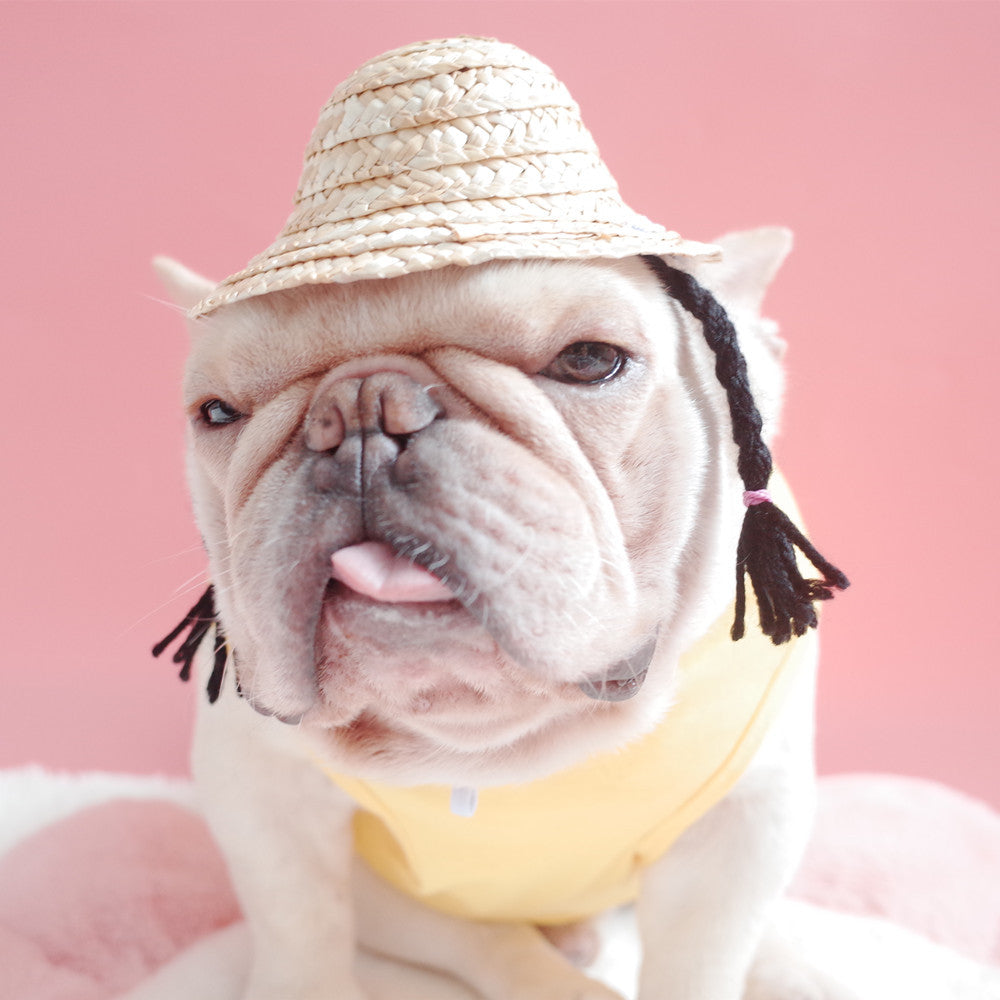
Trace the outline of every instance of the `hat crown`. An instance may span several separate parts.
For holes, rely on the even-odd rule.
[[[296,209],[282,233],[287,236],[320,225],[401,207],[495,198],[534,197],[585,190],[618,191],[567,89],[544,64],[514,46],[488,39],[463,38],[424,43],[400,49],[366,63],[336,90],[322,110],[306,151],[304,168],[295,199]]]
[[[309,142],[291,216],[273,244],[242,271],[226,280],[193,312],[200,315],[229,302],[295,285],[385,277],[454,264],[463,266],[495,259],[620,257],[644,252],[712,256],[716,249],[683,240],[625,206],[570,93],[545,64],[515,46],[492,39],[461,37],[412,44],[367,61],[338,87],[323,108]]]

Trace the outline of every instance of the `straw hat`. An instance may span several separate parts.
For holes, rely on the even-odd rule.
[[[191,312],[202,316],[225,304],[300,285],[388,277],[451,265],[471,265],[497,259],[564,259],[617,258],[640,254],[715,259],[718,248],[686,240],[627,208],[567,90],[547,66],[516,47],[490,39],[463,37],[408,45],[367,62],[336,90],[322,111],[308,147],[292,215],[273,244],[238,273],[225,280]]]

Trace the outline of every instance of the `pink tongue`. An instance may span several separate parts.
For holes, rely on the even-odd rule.
[[[387,544],[369,541],[340,549],[331,556],[332,577],[356,592],[379,601],[392,603],[442,601],[452,600],[454,595],[443,583],[426,570],[397,555]]]

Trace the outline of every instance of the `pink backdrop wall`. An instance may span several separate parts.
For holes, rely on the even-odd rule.
[[[3,282],[3,623],[0,766],[35,761],[58,767],[184,772],[192,696],[147,649],[188,608],[202,563],[181,482],[182,425],[176,388],[185,347],[180,319],[163,304],[146,262],[164,251],[217,278],[239,266],[281,228],[314,116],[335,83],[363,59],[404,42],[456,33],[491,34],[518,43],[551,64],[569,85],[631,205],[691,237],[709,239],[727,229],[780,221],[797,231],[797,248],[768,301],[790,341],[790,390],[779,459],[796,484],[816,542],[848,570],[856,585],[826,613],[819,749],[822,770],[877,769],[933,776],[999,803],[998,516],[996,249],[998,240],[996,66],[1000,5],[972,3],[734,3],[4,3],[0,47],[4,155],[0,160],[0,272]]]

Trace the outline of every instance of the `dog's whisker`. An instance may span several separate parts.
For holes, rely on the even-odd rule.
[[[197,587],[209,583],[209,575],[207,567],[204,567],[175,587],[173,592],[174,596],[184,595],[188,594]]]
[[[126,636],[134,632],[139,626],[143,625],[172,605],[177,599],[191,594],[204,587],[207,582],[207,576],[204,569],[184,583],[176,587],[171,597],[145,613],[119,632],[115,637],[116,642],[120,641]]]
[[[183,317],[187,317],[187,309],[169,300],[160,298],[148,293],[139,293],[144,299],[166,307],[172,311],[179,314]]]
[[[509,567],[505,570],[500,579],[500,585],[502,586],[510,581],[532,554],[532,545],[536,536],[535,530],[529,526],[529,536],[527,542],[522,545],[516,557]]]
[[[204,545],[201,543],[197,543],[188,547],[160,556],[155,557],[147,561],[146,566],[152,566],[178,559],[196,552],[204,552]]]

